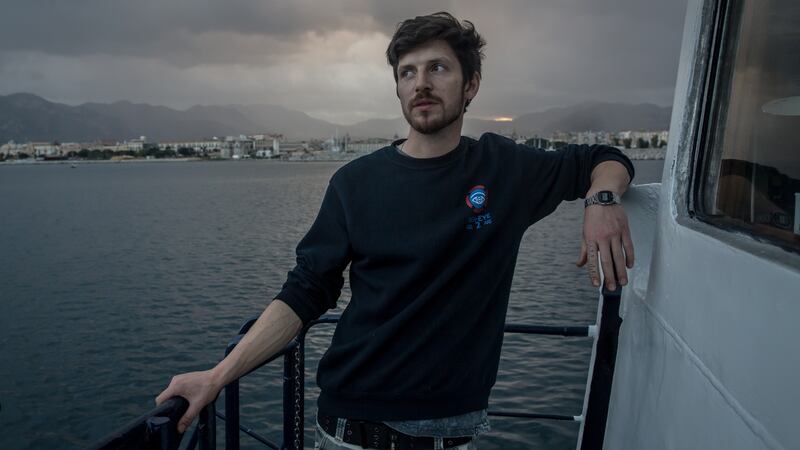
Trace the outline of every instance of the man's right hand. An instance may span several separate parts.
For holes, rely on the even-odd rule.
[[[203,408],[215,399],[223,387],[228,383],[246,374],[280,350],[294,338],[302,328],[303,324],[298,315],[283,301],[277,299],[268,305],[262,314],[227,357],[211,370],[181,374],[174,377],[167,388],[156,397],[155,402],[159,405],[171,397],[182,396],[189,402],[189,407],[178,423],[178,432],[183,433]]]
[[[157,396],[155,400],[156,405],[159,405],[171,397],[180,396],[184,397],[189,403],[188,409],[178,422],[177,428],[179,433],[184,433],[194,419],[205,406],[215,400],[223,386],[219,385],[216,381],[211,370],[210,371],[192,372],[179,375],[173,377],[168,387]]]

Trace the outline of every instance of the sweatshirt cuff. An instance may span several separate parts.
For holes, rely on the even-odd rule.
[[[634,178],[635,174],[635,170],[633,165],[630,159],[626,156],[620,152],[621,153],[607,153],[599,156],[592,166],[592,170],[598,165],[603,162],[608,161],[615,161],[620,163],[625,167],[628,172],[629,176],[629,185],[631,184]]]
[[[320,316],[314,307],[300,295],[298,295],[293,291],[291,289],[283,288],[274,298],[281,300],[289,306],[301,320],[304,327],[310,322]]]

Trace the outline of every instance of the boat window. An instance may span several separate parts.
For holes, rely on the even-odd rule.
[[[721,62],[714,69],[716,74],[706,130],[705,157],[695,199],[695,212],[701,219],[722,227],[742,230],[755,237],[794,251],[800,250],[800,2],[796,0],[742,0],[731,2],[727,23],[720,40]]]

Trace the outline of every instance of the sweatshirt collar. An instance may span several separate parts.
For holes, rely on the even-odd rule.
[[[387,148],[385,153],[390,160],[395,163],[410,168],[419,169],[440,167],[459,160],[464,153],[467,147],[467,142],[466,138],[462,136],[458,144],[454,149],[440,156],[429,158],[418,158],[410,156],[402,152],[398,146],[407,140],[405,139],[399,139],[393,142],[391,146]]]

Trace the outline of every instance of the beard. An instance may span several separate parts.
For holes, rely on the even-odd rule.
[[[438,98],[430,96],[416,96],[407,106],[403,108],[403,114],[406,120],[413,129],[419,133],[425,135],[434,134],[451,125],[459,119],[463,110],[463,94],[454,108],[449,108]],[[425,99],[435,101],[442,111],[437,117],[431,117],[428,113],[421,116],[415,116],[412,114],[413,110],[412,106],[414,102]]]

